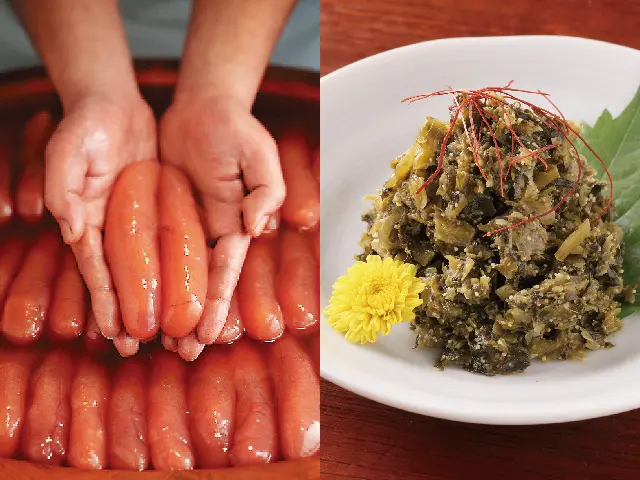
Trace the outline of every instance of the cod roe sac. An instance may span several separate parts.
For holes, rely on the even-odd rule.
[[[73,254],[70,248],[66,247],[61,260],[52,293],[49,315],[46,321],[49,334],[52,339],[66,341],[73,340],[82,334],[86,319],[86,288]]]
[[[109,204],[106,218],[104,238],[105,252],[119,300],[123,322],[126,330],[132,336],[139,339],[149,339],[158,332],[161,308],[160,261],[158,230],[157,195],[160,166],[156,161],[137,161],[126,167],[116,181]]]
[[[4,412],[4,421],[0,423],[0,458],[11,458],[17,454],[20,446],[20,440],[28,405],[27,396],[31,371],[37,358],[37,353],[32,351],[21,351],[9,349],[0,350],[0,407]]]
[[[277,239],[260,238],[252,240],[239,280],[238,287],[240,311],[247,335],[259,341],[271,341],[280,337],[284,330],[284,323],[281,309],[276,297],[275,285],[277,270]]]
[[[29,405],[25,418],[22,434],[22,452],[25,458],[34,463],[53,465],[61,465],[66,462],[69,444],[69,426],[71,419],[70,392],[75,371],[73,359],[69,352],[62,350],[54,350],[46,354],[42,362],[34,371],[30,380],[29,394],[30,398]]]
[[[160,223],[160,234],[161,264],[163,284],[161,327],[164,333],[173,338],[180,339],[190,334],[196,327],[201,317],[207,292],[208,268],[208,254],[205,234],[200,220],[195,201],[188,179],[176,168],[169,166],[163,166],[160,173],[160,181],[158,201],[158,207]]]
[[[27,121],[23,132],[20,158],[21,162],[16,197],[16,209],[21,219],[27,222],[36,222],[42,219],[45,211],[44,196],[45,154],[46,146],[52,135],[55,128],[55,124],[51,113],[47,111],[40,111]]]
[[[242,341],[231,347],[233,367],[233,379],[236,403],[233,440],[229,455],[230,463],[235,466],[265,463],[277,458],[279,452],[278,445],[278,431],[276,413],[275,396],[267,365],[264,358],[254,342]]]
[[[99,363],[88,355],[81,359],[71,385],[70,394],[71,417],[69,431],[69,444],[68,461],[70,466],[83,469],[102,469],[108,467],[107,448],[107,425],[108,399],[111,388],[109,374],[105,366]]]
[[[287,194],[282,209],[282,216],[289,225],[304,229],[316,227],[320,220],[320,196],[318,182],[312,170],[311,150],[308,141],[302,132],[292,130],[283,134],[278,143],[282,170],[287,189]]]
[[[14,212],[14,205],[12,191],[13,163],[14,151],[14,144],[13,137],[15,133],[9,125],[2,124],[0,127],[0,225],[4,225],[10,221]]]
[[[284,459],[295,459],[314,455],[320,449],[320,390],[319,379],[315,372],[315,368],[312,361],[295,338],[290,335],[284,335],[280,340],[268,346],[268,360],[274,382],[277,401],[277,411],[279,424],[281,453]]]
[[[114,373],[110,398],[107,423],[109,459],[110,467],[115,469],[142,470],[148,468],[150,461],[150,454],[147,429],[147,407],[148,375],[145,362],[138,356],[123,360]]]
[[[189,470],[194,468],[194,456],[189,433],[187,402],[187,386],[188,376],[187,365],[177,355],[167,352],[159,352],[151,357],[151,370],[149,378],[147,413],[148,442],[153,461],[154,468],[158,470]]]
[[[282,233],[280,239],[280,269],[277,276],[276,283],[277,298],[283,312],[286,326],[289,331],[305,330],[315,326],[319,319],[319,269],[305,234],[286,228]]]
[[[2,323],[2,333],[9,342],[16,345],[24,345],[34,342],[39,339],[42,333],[45,320],[48,316],[53,284],[57,270],[59,253],[61,249],[61,242],[57,232],[45,231],[35,242],[26,255],[25,259],[10,288],[4,305]]]

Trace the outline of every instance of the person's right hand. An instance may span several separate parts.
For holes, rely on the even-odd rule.
[[[106,338],[117,338],[116,347],[130,343],[121,325],[117,298],[104,254],[102,233],[109,199],[112,187],[118,175],[125,166],[136,161],[157,158],[156,122],[152,110],[136,91],[133,95],[116,98],[103,95],[95,95],[80,99],[67,107],[62,121],[49,142],[46,153],[45,190],[45,203],[59,224],[65,243],[71,245],[81,272],[91,296],[91,303],[97,324]]]

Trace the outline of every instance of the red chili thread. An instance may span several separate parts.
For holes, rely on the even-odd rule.
[[[512,159],[509,164],[507,171],[505,174],[505,179],[507,178],[510,171],[512,165],[521,160],[528,158],[537,154],[544,151],[552,149],[556,147],[555,145],[549,145],[540,148],[533,151],[529,151],[528,153]],[[544,165],[548,168],[548,165],[543,161]]]

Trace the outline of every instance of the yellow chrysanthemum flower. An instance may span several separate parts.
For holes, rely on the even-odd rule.
[[[425,283],[416,277],[417,267],[391,258],[382,259],[376,255],[369,255],[365,262],[359,261],[348,269],[347,275],[339,278],[334,284],[332,297],[324,312],[330,325],[339,332],[344,333],[348,342],[359,343],[375,342],[378,334],[387,335],[391,330],[392,325],[403,322],[410,322],[415,316],[414,309],[422,304],[420,294],[425,288]]]

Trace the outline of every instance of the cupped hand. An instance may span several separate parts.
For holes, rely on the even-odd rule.
[[[118,302],[104,255],[102,234],[108,201],[115,179],[126,165],[133,162],[157,157],[156,124],[152,110],[137,93],[133,98],[111,98],[99,95],[83,98],[66,109],[64,117],[51,139],[46,149],[45,204],[58,222],[65,242],[71,246],[86,284],[90,292],[93,312],[99,328],[107,338],[122,336]]]
[[[285,196],[285,189],[275,141],[265,128],[244,105],[230,97],[191,97],[183,95],[177,99],[165,114],[160,124],[160,149],[162,161],[180,168],[190,179],[204,208],[205,229],[211,242],[216,242],[210,253],[208,288],[204,311],[196,332],[198,341],[203,344],[212,344],[225,324],[232,294],[235,289],[251,237],[256,237],[267,230],[275,228],[275,214],[282,204]]]

